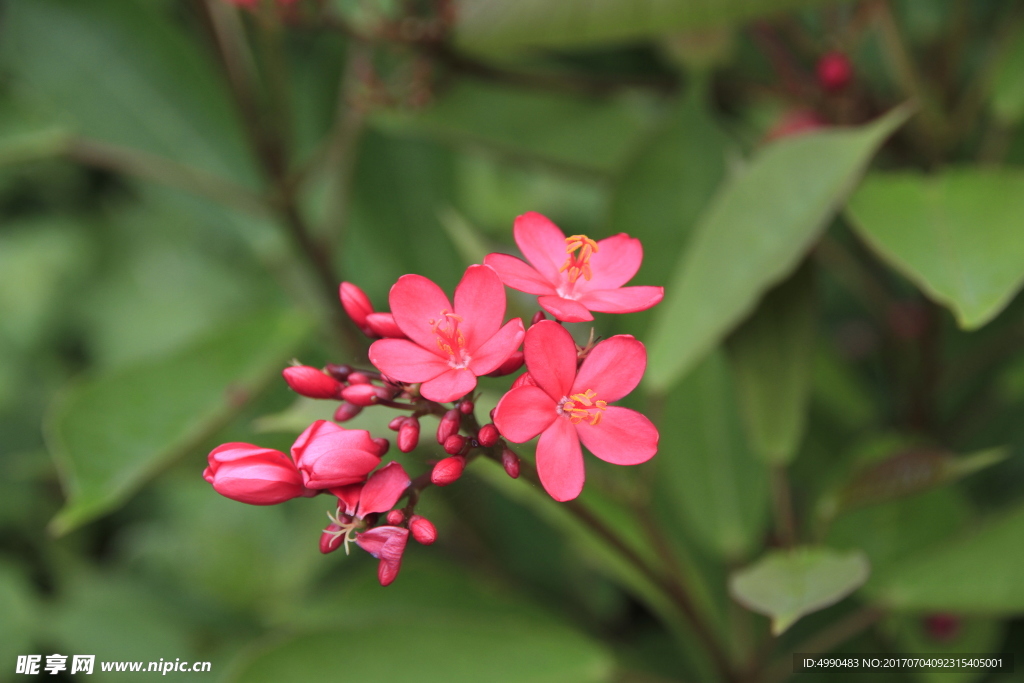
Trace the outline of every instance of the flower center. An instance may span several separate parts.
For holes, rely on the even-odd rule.
[[[335,538],[340,536],[344,536],[343,542],[346,555],[349,555],[349,543],[354,541],[353,533],[360,530],[367,524],[362,520],[357,518],[342,514],[340,506],[333,515],[329,512],[326,513],[331,522],[341,528],[334,530],[324,530],[325,533],[329,533]]]
[[[574,425],[586,420],[592,426],[599,424],[602,418],[602,413],[607,407],[607,402],[602,400],[596,400],[597,393],[591,389],[587,389],[585,392],[574,394],[561,400],[556,409],[559,415],[567,416]]]
[[[466,343],[465,336],[459,328],[459,324],[464,319],[446,309],[441,311],[437,320],[430,319],[429,323],[436,336],[436,342],[439,349],[449,356],[449,365],[454,369],[466,368],[471,360],[466,351]]]
[[[592,276],[590,261],[591,256],[599,250],[596,242],[585,235],[574,235],[565,239],[566,245],[566,251],[569,255],[559,272],[567,271],[569,285],[575,284],[581,275],[588,282]]]

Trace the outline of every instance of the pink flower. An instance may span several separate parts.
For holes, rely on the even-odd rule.
[[[373,473],[365,483],[359,483],[333,488],[329,491],[339,499],[339,514],[362,520],[367,514],[387,512],[396,504],[411,482],[408,475],[399,463],[393,462]]]
[[[334,399],[340,396],[343,386],[338,380],[315,368],[308,366],[291,366],[283,369],[282,374],[291,389],[302,396],[317,399]]]
[[[390,291],[389,301],[396,323],[408,339],[382,339],[371,345],[369,355],[371,362],[386,375],[401,382],[422,383],[420,392],[423,397],[436,402],[454,401],[472,391],[477,383],[477,377],[495,371],[519,347],[524,335],[523,322],[517,318],[502,326],[505,309],[505,295],[499,276],[489,266],[475,265],[469,267],[456,288],[454,307],[440,288],[427,278],[417,275],[403,275]]]
[[[303,479],[295,465],[284,453],[250,444],[234,442],[218,446],[208,456],[208,466],[203,473],[204,479],[211,484],[218,493],[233,500],[255,505],[272,505],[311,493],[303,485]]]
[[[528,263],[507,254],[493,253],[486,256],[485,264],[495,268],[505,286],[538,296],[539,305],[558,319],[567,322],[592,321],[591,311],[606,313],[629,313],[649,309],[663,299],[663,287],[645,286],[622,287],[638,272],[642,259],[642,248],[639,240],[622,233],[597,242],[584,235],[565,236],[549,219],[535,212],[530,212],[516,218],[513,237]]]
[[[367,430],[347,429],[328,421],[318,420],[305,430],[292,445],[291,453],[306,488],[319,489],[332,488],[362,482],[379,463],[383,450],[380,444],[374,442]]]
[[[402,557],[408,540],[409,533],[408,529],[392,526],[379,526],[356,536],[356,543],[363,549],[379,560],[378,571],[378,578],[381,585],[386,586],[393,582],[400,570]]]
[[[555,500],[566,501],[578,496],[584,484],[585,474],[580,441],[594,455],[612,464],[631,465],[647,461],[656,453],[659,436],[655,427],[645,416],[633,410],[608,405],[625,396],[637,386],[646,367],[646,353],[643,344],[628,335],[614,336],[596,345],[577,371],[577,350],[570,333],[555,321],[542,321],[531,327],[525,337],[524,350],[528,371],[537,386],[524,385],[511,390],[503,396],[495,410],[494,422],[503,436],[513,442],[522,443],[540,434],[536,455],[538,474],[545,489]]]

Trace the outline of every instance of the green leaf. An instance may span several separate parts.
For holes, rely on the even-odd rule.
[[[864,554],[858,551],[844,553],[821,547],[802,547],[787,551],[771,551],[753,565],[735,573],[730,578],[730,592],[737,601],[749,609],[771,617],[773,634],[778,635],[786,630],[801,617],[834,604],[854,591],[867,580],[870,570],[869,564]]]
[[[806,266],[794,276],[767,294],[754,314],[729,339],[728,348],[748,437],[755,454],[768,465],[786,465],[795,458],[803,436],[814,360],[815,336],[814,312],[815,308],[813,272]]]
[[[770,144],[750,162],[746,169],[729,180],[704,214],[667,288],[652,331],[649,369],[645,381],[651,390],[665,392],[750,312],[764,292],[791,272],[841,205],[878,147],[908,116],[907,110],[900,107],[873,123],[860,128],[810,133]]]
[[[931,175],[907,172],[871,173],[849,202],[848,213],[859,235],[888,262],[936,301],[952,310],[962,328],[973,329],[983,326],[1002,311],[1024,283],[1024,240],[1020,239],[1020,217],[1024,212],[1024,172],[1004,169],[961,168],[947,170]]]
[[[633,40],[690,29],[739,23],[801,7],[821,4],[826,0],[691,0],[684,2],[669,0],[563,0],[555,5],[541,0],[520,0],[513,2],[498,0],[460,0],[458,4],[457,39],[465,47],[489,51],[514,48],[546,46],[551,47],[574,46],[614,41]]]
[[[682,383],[670,394],[662,411],[668,419],[660,421],[661,439],[655,463],[658,469],[658,493],[675,513],[677,521],[686,527],[704,548],[733,561],[748,554],[759,540],[767,520],[768,476],[766,467],[754,458],[744,438],[735,392],[727,364],[722,354],[716,353],[710,356]]]
[[[120,506],[157,472],[228,421],[265,383],[278,373],[307,332],[308,325],[303,318],[275,311],[232,323],[201,340],[166,355],[78,383],[57,398],[47,421],[47,442],[59,468],[68,502],[50,523],[50,532],[61,535]]]
[[[938,544],[887,569],[873,582],[871,591],[876,599],[895,609],[948,611],[979,615],[1009,615],[1024,612],[1024,532],[1024,505],[1006,514],[988,520],[969,533],[953,540]]]
[[[1005,125],[1012,125],[1024,118],[1024,30],[1017,28],[1006,54],[1002,56],[993,81],[991,106],[996,118]]]
[[[0,661],[13,663],[18,655],[28,654],[33,642],[36,624],[35,615],[39,609],[34,598],[34,592],[25,576],[18,568],[5,562],[0,562],[0,614],[4,615],[0,622]]]

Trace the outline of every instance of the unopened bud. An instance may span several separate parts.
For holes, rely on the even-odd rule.
[[[389,423],[388,428],[393,431],[398,431],[407,418],[408,420],[407,416],[401,415],[392,419]]]
[[[406,418],[398,431],[397,442],[398,449],[402,452],[407,453],[412,451],[417,447],[420,433],[420,424],[418,418]]]
[[[344,310],[360,330],[368,336],[375,336],[367,324],[367,316],[375,311],[368,297],[362,289],[352,283],[342,282],[339,289],[340,298]]]
[[[418,515],[411,515],[409,527],[414,539],[418,542],[424,545],[431,545],[436,541],[437,535],[436,527],[427,519]]]
[[[538,310],[531,319],[531,326],[537,324],[538,322],[548,319],[543,310]]]
[[[317,399],[326,399],[337,398],[342,389],[342,385],[336,379],[315,368],[308,366],[292,366],[285,368],[282,372],[283,377],[293,391],[305,397]]]
[[[341,403],[334,413],[334,420],[339,423],[347,421],[357,416],[362,410],[362,406],[356,405],[346,401]]]
[[[513,389],[525,386],[536,386],[536,382],[529,372],[525,372],[513,381],[510,389]]]
[[[437,442],[443,445],[447,438],[459,430],[461,415],[459,411],[455,409],[451,409],[444,414],[439,423],[437,434]]]
[[[495,370],[491,372],[488,376],[497,377],[505,376],[514,372],[521,368],[524,362],[524,355],[522,351],[515,351]]]
[[[961,620],[957,615],[948,613],[934,613],[925,617],[924,621],[925,629],[929,637],[933,640],[940,643],[947,643],[955,639],[960,632],[961,628]]]
[[[387,524],[394,526],[396,526],[400,524],[404,521],[405,517],[404,513],[400,510],[392,510],[387,513],[386,518]]]
[[[327,528],[323,530],[319,543],[320,552],[324,554],[328,554],[339,548],[343,542],[344,534],[340,533],[341,529],[339,525],[331,523]]]
[[[853,66],[847,56],[843,53],[834,51],[823,55],[818,62],[816,69],[819,85],[828,92],[837,92],[847,88],[853,77]]]
[[[486,447],[494,446],[498,442],[500,435],[495,425],[491,423],[489,423],[480,428],[477,437],[477,439],[481,446]]]
[[[453,456],[440,460],[434,467],[431,474],[431,482],[437,486],[446,486],[456,481],[461,477],[465,464],[465,458],[461,456]]]
[[[355,384],[344,388],[342,391],[342,397],[347,401],[356,405],[365,407],[376,404],[379,400],[389,398],[388,391],[370,384]]]
[[[329,364],[325,366],[326,372],[336,379],[343,382],[347,379],[349,374],[353,371],[352,367],[346,364]]]
[[[385,438],[373,438],[372,440],[377,447],[379,456],[382,457],[386,454],[390,447],[390,442]]]
[[[475,407],[473,402],[469,400],[465,400],[459,403],[458,408],[461,414],[466,415],[472,414]]]
[[[467,442],[466,438],[457,434],[453,434],[446,439],[443,445],[444,451],[451,455],[456,455],[462,452]]]
[[[520,469],[520,460],[511,450],[507,448],[502,451],[502,465],[506,472],[511,478],[515,479],[519,477]]]
[[[377,336],[385,338],[405,338],[406,336],[397,325],[392,314],[388,313],[373,313],[367,316],[366,321],[367,327]]]
[[[348,376],[347,380],[350,385],[363,384],[371,384],[371,377],[364,373],[359,371],[353,371]]]

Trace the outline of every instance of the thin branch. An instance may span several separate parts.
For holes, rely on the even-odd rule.
[[[791,489],[787,472],[784,466],[773,466],[771,470],[771,489],[777,536],[780,543],[787,548],[792,548],[797,542],[796,520],[793,508]]]

